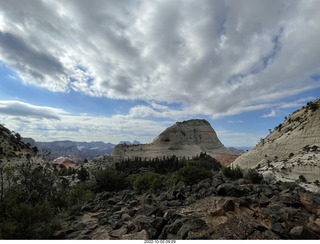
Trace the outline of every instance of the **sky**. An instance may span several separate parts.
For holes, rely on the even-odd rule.
[[[243,0],[239,1],[201,0],[122,0],[72,0],[68,1],[60,0],[0,0],[0,123],[25,137],[31,137],[38,141],[72,140],[77,141],[101,141],[115,143],[137,140],[143,143],[149,143],[162,131],[176,122],[191,119],[207,119],[224,145],[238,147],[252,147],[272,129],[284,121],[284,117],[318,97],[320,93],[320,1],[304,0]]]

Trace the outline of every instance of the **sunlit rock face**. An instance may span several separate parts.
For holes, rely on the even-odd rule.
[[[231,163],[237,156],[232,153],[227,149],[223,145],[218,138],[214,130],[211,126],[209,122],[205,120],[194,119],[182,122],[178,122],[164,131],[149,144],[131,145],[120,144],[115,147],[111,155],[113,156],[115,160],[121,160],[129,158],[134,160],[137,156],[143,159],[161,158],[174,155],[180,158],[181,157],[190,158],[198,155],[202,152],[205,152],[226,164]]]
[[[266,175],[271,175],[277,179],[281,180],[296,181],[302,174],[310,183],[320,179],[320,98],[315,101],[310,102],[305,106],[292,113],[285,121],[274,128],[266,138],[262,139],[260,143],[256,146],[236,159],[232,165],[244,168],[257,168]]]

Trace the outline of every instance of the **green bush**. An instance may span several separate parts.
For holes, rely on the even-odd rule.
[[[309,109],[313,112],[315,112],[319,107],[320,106],[316,103],[312,102],[308,102],[307,105],[307,111]]]
[[[260,184],[263,178],[262,174],[260,174],[257,170],[253,169],[249,169],[247,175],[247,179],[252,183],[256,184]]]
[[[77,208],[87,201],[91,199],[92,199],[93,194],[91,190],[95,187],[91,184],[81,182],[72,186],[71,187],[68,183],[64,185],[66,183],[59,183],[55,192],[51,200],[51,202],[55,208],[60,209],[62,209],[68,211],[72,208]]]
[[[82,166],[81,166],[79,170],[76,172],[78,173],[77,178],[81,181],[85,181],[89,179],[89,175],[90,176],[88,171]]]
[[[51,236],[53,230],[49,224],[53,217],[53,210],[51,204],[47,201],[37,203],[33,204],[26,202],[20,202],[19,196],[14,193],[13,192],[14,196],[7,196],[4,200],[0,205],[3,212],[0,215],[0,239],[46,239]],[[7,193],[10,195],[11,193]]]
[[[192,185],[197,183],[202,180],[212,177],[212,173],[206,169],[193,166],[187,166],[185,167],[180,169],[177,173],[177,178],[187,184]]]
[[[112,168],[106,168],[106,169],[95,172],[94,175],[96,181],[96,185],[95,189],[97,192],[106,191],[117,191],[122,190],[128,187],[129,183],[126,176],[123,172],[120,172]]]
[[[286,189],[294,190],[298,185],[294,182],[284,182],[283,181],[282,186]]]
[[[159,174],[152,172],[147,172],[142,175],[137,177],[133,184],[137,189],[143,192],[150,191],[156,191],[162,189],[164,186],[165,181],[165,177]]]
[[[223,167],[222,170],[223,175],[230,179],[235,180],[242,178],[243,178],[243,174],[239,166],[236,166],[236,168],[227,167]]]
[[[303,182],[307,182],[306,178],[302,175],[300,175],[299,178],[300,181]]]
[[[0,239],[50,239],[53,232],[59,228],[59,214],[69,211],[73,208],[78,208],[84,203],[92,198],[92,185],[81,182],[71,187],[68,180],[64,178],[58,178],[49,170],[40,166],[36,167],[29,164],[25,164],[14,167],[0,168],[0,184],[8,187],[1,187],[0,210]]]

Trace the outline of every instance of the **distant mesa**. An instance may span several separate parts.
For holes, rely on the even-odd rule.
[[[120,144],[115,147],[111,154],[116,161],[121,161],[129,158],[134,160],[136,158],[147,159],[169,157],[174,155],[180,158],[184,157],[187,158],[191,158],[198,155],[202,152],[204,152],[220,161],[223,165],[228,165],[238,156],[226,148],[224,146],[217,137],[216,133],[207,120],[194,119],[176,123],[164,131],[149,144],[132,145],[124,144]]]

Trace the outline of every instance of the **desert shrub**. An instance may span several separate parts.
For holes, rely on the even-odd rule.
[[[311,146],[307,145],[303,147],[303,151],[309,152],[310,151],[310,147]]]
[[[289,156],[289,158],[292,158],[294,155],[294,153],[290,153]]]
[[[2,202],[0,204],[1,211],[0,216],[0,239],[47,239],[51,235],[53,230],[49,224],[53,217],[53,209],[51,204],[47,201],[40,201],[37,203],[32,203],[25,201],[21,201],[20,194],[15,191],[9,191],[6,195]]]
[[[197,167],[193,166],[187,166],[185,167],[180,169],[177,173],[177,178],[187,184],[192,185],[197,183],[202,180],[212,177],[212,173],[204,168]]]
[[[239,166],[236,166],[236,168],[227,167],[223,167],[222,170],[223,175],[230,179],[234,180],[238,179],[243,178],[243,174]]]
[[[95,191],[99,192],[104,191],[117,191],[122,190],[128,187],[129,183],[125,174],[112,168],[107,168],[103,170],[100,170],[94,173],[95,180],[96,182]]]
[[[317,110],[319,107],[317,103],[312,102],[308,102],[307,105],[307,111],[309,109],[313,112]]]
[[[165,181],[165,177],[161,175],[154,172],[147,172],[137,177],[134,182],[134,187],[143,192],[150,191],[156,191],[161,190],[164,186]]]
[[[33,205],[37,203],[42,202],[49,199],[50,200],[54,193],[56,189],[54,183],[56,179],[50,170],[44,168],[40,166],[35,167],[30,164],[22,164],[14,169],[15,173],[13,174],[8,171],[8,176],[12,177],[12,179],[7,179],[8,183],[12,180],[11,184],[13,185],[11,190],[19,194],[19,198],[21,202],[27,202]],[[16,177],[13,175],[17,175]]]
[[[300,175],[299,178],[300,181],[303,182],[307,182],[306,178],[302,175]]]
[[[186,205],[190,205],[195,203],[196,201],[196,199],[195,198],[191,198],[187,201]]]
[[[4,181],[6,187],[2,190],[0,204],[0,239],[49,239],[56,228],[58,228],[57,221],[57,217],[59,213],[66,211],[73,207],[77,207],[92,198],[91,185],[82,183],[71,186],[69,181],[64,178],[57,178],[51,171],[41,167],[35,167],[29,164],[3,169],[1,175],[1,181]]]
[[[72,186],[71,186],[67,183],[66,183],[61,182],[57,184],[57,189],[54,195],[51,200],[51,202],[56,209],[60,209],[65,211],[69,211],[71,207],[72,208],[77,208],[89,200],[92,199],[93,195],[92,189],[94,189],[94,185],[93,184],[85,183],[79,183]]]
[[[252,183],[256,184],[260,184],[263,178],[262,174],[260,174],[257,170],[253,169],[249,169],[247,173],[247,179]]]
[[[85,181],[89,179],[89,175],[90,176],[88,171],[82,166],[81,166],[79,170],[76,172],[78,173],[77,178],[81,181]]]
[[[282,185],[283,188],[293,190],[297,187],[297,184],[294,182],[283,182]]]

